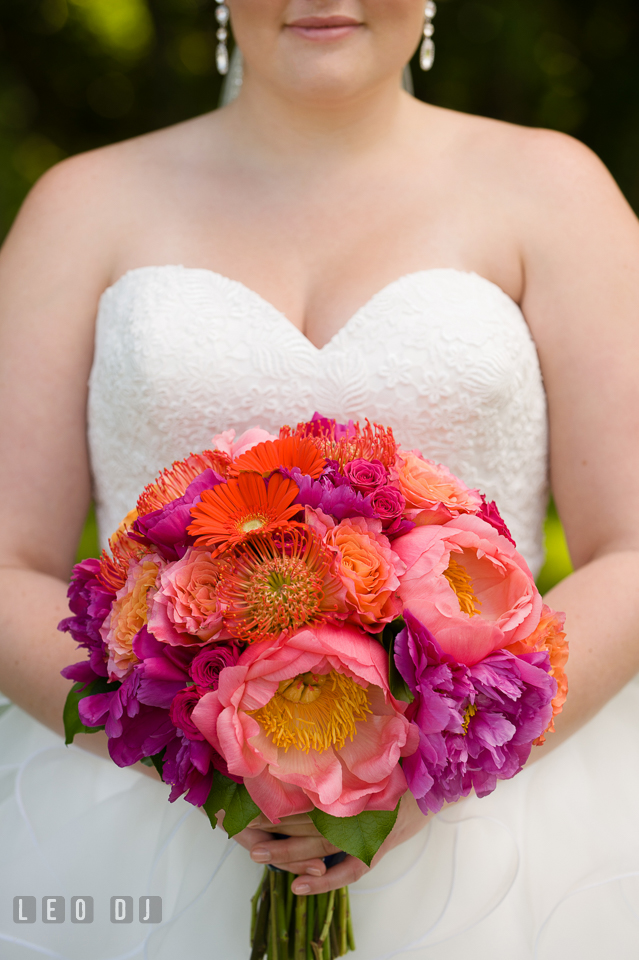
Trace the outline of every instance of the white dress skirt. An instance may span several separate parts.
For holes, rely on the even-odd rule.
[[[547,494],[547,429],[545,396],[535,347],[520,310],[499,288],[477,275],[444,269],[417,272],[392,283],[365,304],[321,351],[314,347],[280,312],[246,287],[210,271],[168,266],[133,270],[103,294],[97,321],[95,359],[90,383],[89,438],[101,535],[105,541],[148,482],[170,462],[208,446],[214,433],[258,424],[271,431],[310,417],[315,410],[342,421],[368,418],[391,426],[404,449],[418,448],[494,499],[534,572],[542,562],[541,532]],[[352,960],[609,960],[637,960],[639,947],[639,685],[635,679],[585,727],[555,751],[483,799],[470,797],[431,819],[418,836],[393,851],[351,889],[357,948]],[[168,804],[168,787],[70,746],[11,704],[0,705],[0,960],[134,960],[248,960],[249,901],[262,873],[244,851],[184,800]],[[162,922],[144,925],[138,918],[139,898],[162,897]],[[65,922],[43,923],[42,899],[65,898]],[[72,897],[93,898],[93,923],[72,923]],[[133,899],[132,922],[111,923],[111,898]],[[37,898],[35,923],[14,921],[15,897],[28,915],[30,897]]]

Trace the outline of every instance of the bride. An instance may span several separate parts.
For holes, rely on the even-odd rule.
[[[638,388],[639,227],[609,174],[585,147],[562,135],[455,113],[418,102],[400,88],[401,74],[424,30],[424,0],[228,0],[234,34],[246,60],[243,90],[229,107],[175,127],[65,161],[43,177],[24,205],[0,258],[0,358],[1,370],[0,677],[7,700],[0,722],[0,955],[4,958],[245,960],[249,901],[265,861],[297,871],[298,892],[322,892],[351,882],[359,960],[436,960],[636,956],[639,929],[638,716],[639,528]],[[182,800],[169,806],[165,787],[140,770],[120,770],[106,760],[103,734],[62,746],[63,666],[77,659],[71,638],[55,629],[66,610],[66,585],[92,489],[105,542],[144,484],[172,460],[209,445],[212,434],[257,423],[267,429],[309,417],[315,409],[340,420],[369,418],[389,424],[404,447],[417,447],[496,499],[532,569],[540,569],[547,468],[577,571],[548,595],[552,607],[568,612],[570,696],[555,733],[524,772],[483,800],[471,797],[427,819],[406,799],[396,828],[370,871],[352,857],[327,871],[322,858],[331,851],[303,817],[286,825],[290,840],[273,839],[267,822],[256,822],[234,843]],[[162,924],[111,923],[110,897],[162,896]],[[36,923],[14,923],[11,906],[15,896],[37,898]],[[44,923],[41,897],[65,896],[67,922]],[[94,897],[93,924],[70,923],[72,896]]]

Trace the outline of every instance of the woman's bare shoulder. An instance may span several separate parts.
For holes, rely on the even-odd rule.
[[[197,141],[201,141],[212,124],[204,117],[74,156],[62,161],[45,173],[30,191],[11,230],[0,259],[0,274],[3,262],[14,261],[13,251],[27,270],[31,258],[24,254],[29,248],[50,258],[55,248],[58,257],[73,262],[98,278],[97,285],[108,286],[123,240],[138,228],[148,206],[163,195],[163,187],[171,177],[179,174]]]
[[[574,190],[595,180],[608,184],[612,179],[604,164],[588,146],[568,134],[548,129],[528,127],[504,121],[431,106],[430,115],[443,131],[458,163],[500,183],[506,188],[526,186],[528,196],[532,197],[536,192],[549,193],[556,189],[564,190],[568,184]]]

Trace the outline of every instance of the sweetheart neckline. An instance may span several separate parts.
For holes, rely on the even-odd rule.
[[[349,318],[327,342],[320,347],[316,346],[282,311],[256,291],[241,281],[236,280],[207,267],[188,267],[181,264],[166,264],[162,265],[150,265],[130,268],[104,290],[101,299],[115,290],[128,278],[135,274],[154,271],[179,270],[189,273],[198,273],[222,280],[242,290],[258,301],[281,320],[311,348],[315,353],[319,354],[330,346],[368,309],[380,298],[395,287],[419,276],[430,276],[440,273],[455,274],[474,279],[488,285],[506,299],[521,313],[521,307],[499,285],[474,271],[467,271],[452,267],[435,267],[409,272],[389,282],[377,291],[361,306]]]

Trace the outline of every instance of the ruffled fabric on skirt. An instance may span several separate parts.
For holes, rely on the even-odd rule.
[[[357,948],[352,960],[562,960],[566,958],[636,960],[639,948],[639,682],[637,678],[573,739],[481,801],[471,797],[433,819],[415,839],[390,853],[376,869],[351,888]],[[4,960],[34,960],[37,956],[63,960],[176,960],[248,960],[249,901],[262,873],[242,848],[211,827],[203,814],[183,802],[167,803],[167,787],[62,743],[60,739],[14,706],[6,705],[0,717],[0,957]],[[137,899],[147,894],[163,897],[163,922],[159,925],[142,925],[137,920]],[[47,896],[67,897],[67,921],[61,925],[41,923],[41,898]],[[93,924],[72,924],[68,916],[72,896],[93,896],[96,915]],[[13,897],[36,896],[39,916],[35,924],[13,923]],[[136,911],[132,924],[110,923],[110,897],[133,896]]]

